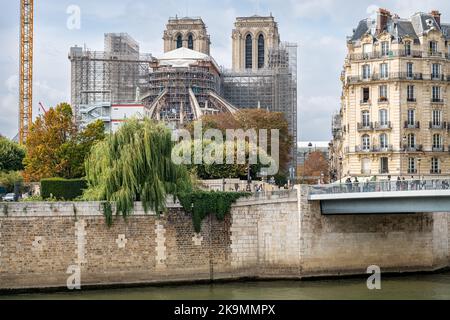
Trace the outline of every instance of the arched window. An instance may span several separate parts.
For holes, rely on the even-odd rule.
[[[192,50],[194,50],[194,43],[192,34],[191,33],[188,37],[188,48]]]
[[[369,135],[364,135],[362,138],[362,150],[365,151],[370,151],[370,139]]]
[[[261,34],[260,33],[258,40],[258,68],[260,69],[264,67],[265,63],[265,43],[264,36]]]
[[[252,40],[253,42],[252,37],[249,33],[246,37],[245,44],[245,68],[248,69],[252,69],[253,66],[252,61],[253,57],[253,53],[252,51],[253,49]]]
[[[182,47],[182,37],[183,36],[179,35],[177,37],[176,43],[177,49]]]

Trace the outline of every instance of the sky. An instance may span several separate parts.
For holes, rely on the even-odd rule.
[[[161,0],[35,0],[33,106],[35,118],[39,113],[37,103],[42,102],[47,109],[61,102],[70,102],[70,63],[68,59],[69,48],[77,44],[93,50],[103,50],[103,33],[116,32],[127,32],[140,43],[141,51],[157,57],[163,52],[163,32],[169,17],[180,16],[202,17],[206,24],[212,41],[211,54],[219,64],[227,67],[231,67],[231,34],[236,16],[267,15],[272,13],[279,25],[279,30],[282,41],[295,42],[299,44],[298,59],[299,93],[298,102],[299,126],[299,141],[326,141],[331,139],[331,118],[333,113],[339,110],[342,85],[340,78],[346,52],[346,39],[361,20],[371,15],[371,10],[376,7],[385,8],[405,19],[417,12],[429,12],[435,8],[442,12],[442,22],[450,22],[450,1],[446,0],[230,0]],[[0,51],[0,134],[12,138],[18,133],[19,20],[19,0],[13,1],[3,1],[0,13],[0,41],[3,45]],[[80,26],[71,24],[75,6],[80,9]]]

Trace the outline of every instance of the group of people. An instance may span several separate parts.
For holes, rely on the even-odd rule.
[[[396,180],[392,180],[392,176],[388,176],[386,180],[379,181],[366,179],[365,183],[361,183],[356,176],[352,182],[352,177],[346,178],[345,184],[346,192],[364,192],[387,191],[400,191],[423,190],[427,189],[427,183],[431,189],[441,189],[445,190],[450,189],[450,182],[447,180],[434,180],[428,183],[423,177],[418,179],[413,176],[408,180],[404,177],[399,177],[398,176]]]

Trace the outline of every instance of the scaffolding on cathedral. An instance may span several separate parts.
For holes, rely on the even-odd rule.
[[[147,79],[150,69],[150,63],[153,58],[150,54],[139,54],[139,44],[126,34],[105,34],[105,51],[93,51],[75,46],[70,49],[69,58],[71,62],[71,101],[77,121],[82,125],[90,122],[97,117],[101,118],[103,114],[108,114],[109,110],[101,111],[112,104],[121,103],[132,103],[140,100],[140,94],[146,87],[148,83]]]
[[[142,99],[148,111],[146,116],[159,121],[163,121],[169,124],[174,128],[194,120],[199,119],[202,115],[223,112],[235,113],[237,109],[223,98],[221,96],[221,77],[220,70],[213,58],[208,55],[192,50],[185,48],[178,48],[178,49],[165,53],[162,57],[153,61],[151,65],[152,69],[149,75],[149,82],[147,90]]]

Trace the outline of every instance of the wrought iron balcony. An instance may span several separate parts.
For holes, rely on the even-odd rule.
[[[431,80],[436,81],[446,81],[446,79],[445,75],[441,74],[431,74],[430,77]]]
[[[355,152],[359,153],[362,152],[369,153],[371,151],[371,147],[369,146],[365,146],[357,145],[359,146],[355,146]]]
[[[437,169],[431,169],[430,172],[430,174],[442,174],[442,170],[440,169],[435,170]]]
[[[407,98],[407,102],[412,103],[416,103],[417,101],[417,99],[415,98]]]
[[[431,103],[442,104],[444,103],[444,99],[436,98],[432,98],[431,101]]]
[[[436,123],[430,122],[429,123],[429,129],[444,130],[447,128],[447,122]]]
[[[357,126],[357,130],[360,131],[370,131],[374,129],[373,122],[369,122],[371,123],[358,123]]]
[[[420,123],[419,121],[412,123],[407,122],[409,121],[405,121],[404,125],[404,129],[420,129]]]
[[[433,146],[432,148],[432,152],[444,152],[445,150],[444,146]]]
[[[405,152],[422,152],[423,150],[423,146],[421,145],[415,145],[413,146],[404,146],[404,148],[403,148]]]
[[[369,99],[362,99],[361,101],[360,99],[360,104],[363,105],[371,105],[371,100]]]
[[[408,57],[415,58],[421,58],[423,57],[423,53],[422,51],[412,50],[396,50],[394,51],[389,51],[388,54],[384,55],[379,51],[368,53],[350,54],[348,57],[349,60],[352,61],[368,60],[384,58]]]
[[[378,99],[378,103],[389,103],[389,99],[386,97],[382,97]]]
[[[392,152],[393,150],[393,145],[386,145],[384,146],[374,146],[371,148],[371,152],[379,153],[388,152]]]
[[[392,129],[392,124],[389,120],[388,122],[384,123],[375,122],[375,130],[388,130]]]

